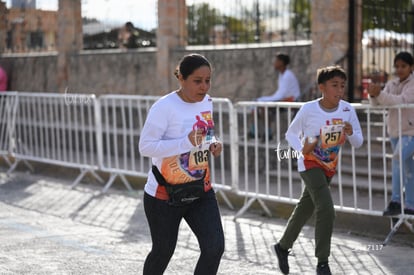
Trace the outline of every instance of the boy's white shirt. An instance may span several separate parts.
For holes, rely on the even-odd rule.
[[[338,121],[349,122],[352,126],[353,130],[353,134],[347,137],[347,139],[351,145],[357,148],[361,146],[363,142],[363,137],[361,127],[358,118],[354,109],[348,102],[342,100],[340,101],[337,109],[333,112],[327,112],[322,109],[319,104],[320,98],[312,101],[305,103],[301,108],[290,125],[285,135],[288,142],[291,147],[298,152],[302,152],[303,146],[303,138],[308,137],[319,137],[323,126],[327,125],[327,121],[332,125],[332,121]],[[301,172],[306,170],[303,157],[298,159],[298,171]]]

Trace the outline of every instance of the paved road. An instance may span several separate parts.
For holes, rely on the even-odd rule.
[[[71,182],[67,180],[17,172],[8,178],[0,169],[0,274],[141,274],[144,259],[150,248],[151,243],[142,203],[142,192],[131,193],[112,188],[108,194],[99,194],[100,187],[95,184],[82,184],[74,190],[69,188]],[[233,222],[235,212],[222,207],[222,214],[226,240],[226,248],[218,274],[239,274],[280,274],[276,266],[275,257],[270,249],[270,245],[276,242],[285,226],[286,220],[274,218],[267,218],[250,212]],[[331,268],[334,274],[413,274],[414,249],[411,245],[393,241],[386,247],[381,246],[382,239],[358,236],[336,231],[333,238],[331,262]],[[192,274],[199,253],[196,240],[185,223],[183,222],[176,251],[165,274]],[[314,243],[312,239],[314,230],[309,225],[303,231],[293,249],[294,255],[290,257],[291,274],[315,274]]]

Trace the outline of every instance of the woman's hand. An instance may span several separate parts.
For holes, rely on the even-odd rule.
[[[210,151],[213,156],[216,157],[220,155],[222,151],[222,143],[220,142],[215,142],[211,144],[209,148]]]
[[[197,146],[201,144],[203,140],[203,135],[202,137],[203,131],[202,129],[198,129],[191,131],[188,135],[188,137],[190,141],[193,146]]]

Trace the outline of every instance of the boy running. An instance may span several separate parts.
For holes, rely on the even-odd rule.
[[[317,79],[318,87],[322,94],[322,98],[308,102],[303,105],[290,125],[286,133],[286,138],[292,148],[304,155],[298,159],[298,171],[305,184],[301,197],[289,219],[282,238],[273,247],[278,258],[280,270],[285,274],[289,274],[288,255],[303,226],[311,216],[315,213],[315,255],[318,259],[317,274],[331,274],[328,262],[328,258],[330,254],[331,237],[335,215],[334,207],[329,187],[330,182],[336,171],[339,150],[347,139],[353,147],[360,147],[363,142],[362,131],[354,108],[347,102],[342,99],[345,93],[346,75],[345,71],[337,66],[328,66],[317,71]]]

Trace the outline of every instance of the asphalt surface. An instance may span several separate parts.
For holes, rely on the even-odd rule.
[[[102,186],[82,183],[75,189],[70,188],[70,180],[20,172],[7,176],[3,167],[0,171],[0,274],[141,274],[145,258],[151,247],[151,241],[142,203],[142,191],[128,192],[121,189],[111,188],[107,194],[100,194]],[[275,243],[281,235],[286,223],[284,219],[264,217],[253,212],[249,212],[234,221],[235,211],[222,206],[221,210],[226,240],[226,247],[219,270],[219,274],[281,274],[277,267],[277,260],[270,247]],[[330,264],[333,274],[413,274],[414,250],[412,243],[392,242],[383,248],[381,238],[370,236],[361,236],[337,230],[333,234]],[[175,253],[165,274],[192,274],[199,254],[197,242],[187,225],[183,221]],[[314,256],[313,226],[306,226],[293,248],[293,255],[289,257],[292,274],[315,274],[316,260]]]

